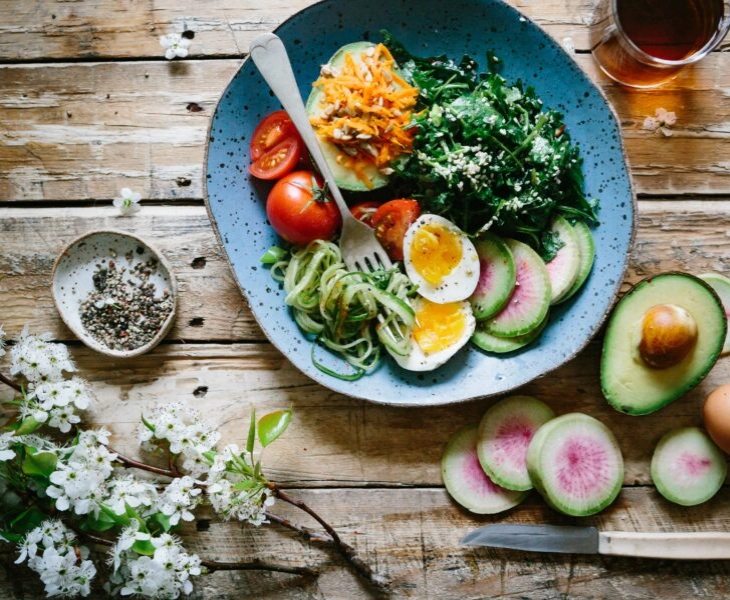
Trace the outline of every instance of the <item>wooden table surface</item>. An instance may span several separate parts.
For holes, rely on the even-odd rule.
[[[699,410],[706,392],[730,379],[730,359],[721,359],[702,384],[673,405],[649,417],[629,417],[613,411],[602,398],[598,382],[600,335],[573,361],[520,391],[543,399],[559,413],[581,410],[605,422],[617,436],[626,460],[625,485],[615,504],[595,517],[571,520],[554,512],[535,494],[511,512],[491,517],[472,516],[450,500],[441,481],[440,458],[445,442],[459,427],[476,422],[494,399],[423,409],[394,408],[347,398],[309,381],[265,340],[236,284],[205,209],[203,175],[207,128],[220,94],[241,64],[250,41],[313,2],[303,0],[0,0],[0,321],[12,341],[25,325],[69,343],[82,375],[92,383],[99,399],[92,418],[112,430],[118,450],[135,453],[134,430],[143,409],[175,398],[197,406],[222,429],[225,442],[244,442],[251,404],[260,412],[293,406],[294,420],[283,438],[267,449],[264,464],[268,477],[321,513],[373,568],[389,580],[394,598],[730,598],[730,561],[677,562],[577,555],[535,555],[521,552],[460,547],[459,538],[478,525],[493,522],[577,523],[630,531],[724,531],[730,528],[730,489],[698,508],[680,508],[660,498],[649,477],[650,454],[660,435],[674,426],[699,424]],[[651,91],[626,91],[599,74],[589,53],[586,24],[591,2],[576,0],[511,1],[563,45],[569,41],[579,66],[602,87],[620,119],[638,198],[638,229],[623,290],[645,276],[669,270],[730,273],[730,53],[716,52],[676,81]],[[180,284],[179,313],[166,341],[151,353],[129,360],[110,360],[83,347],[62,323],[51,300],[50,277],[54,259],[65,244],[86,231],[103,227],[121,228],[155,243],[171,262]],[[219,572],[199,579],[193,598],[370,598],[374,591],[337,555],[274,524],[258,528],[206,520],[185,530],[190,549],[220,562],[256,558],[318,569],[315,579],[270,572]],[[11,563],[15,557],[3,548],[0,598],[40,598],[41,588]],[[188,30],[196,33],[187,60],[165,61],[158,36]],[[678,114],[671,138],[642,129],[643,120],[661,106]],[[110,202],[124,186],[142,193],[142,211],[122,219]],[[302,520],[293,509],[278,504],[272,512]]]

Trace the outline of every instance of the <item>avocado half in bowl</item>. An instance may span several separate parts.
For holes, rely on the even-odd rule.
[[[678,272],[669,272],[645,279],[637,284],[620,300],[609,319],[604,340],[601,361],[601,387],[608,402],[618,411],[634,415],[648,414],[664,407],[676,400],[696,386],[707,374],[720,356],[727,332],[727,319],[721,299],[706,282],[690,274]]]

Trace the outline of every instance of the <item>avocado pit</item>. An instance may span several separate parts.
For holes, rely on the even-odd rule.
[[[661,304],[650,307],[643,315],[641,325],[641,338],[639,344],[639,353],[642,359],[648,366],[658,369],[665,369],[680,363],[692,350],[696,344],[698,333],[697,323],[691,313],[684,308],[674,304]]]

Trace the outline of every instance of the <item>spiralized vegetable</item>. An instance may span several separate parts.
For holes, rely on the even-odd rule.
[[[346,270],[338,244],[316,239],[304,248],[297,249],[272,265],[271,272],[275,279],[282,282],[286,295],[285,301],[292,309],[295,321],[304,332],[312,335],[314,339],[344,358],[356,370],[352,376],[335,373],[315,360],[315,365],[327,373],[345,379],[356,379],[371,371],[380,363],[383,344],[392,351],[402,355],[408,352],[415,315],[408,299],[415,294],[415,288],[405,274],[396,269],[378,271],[374,273],[354,272]]]

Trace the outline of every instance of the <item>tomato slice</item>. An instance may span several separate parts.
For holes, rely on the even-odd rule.
[[[351,213],[359,220],[368,225],[372,226],[372,219],[377,210],[381,206],[381,202],[369,201],[361,202],[351,207]]]
[[[285,110],[278,110],[266,116],[258,125],[254,131],[250,144],[250,153],[251,161],[254,162],[289,136],[298,136],[298,132]]]
[[[303,145],[299,137],[289,136],[267,151],[256,160],[249,167],[249,172],[255,177],[266,180],[271,180],[278,179],[293,170],[300,160]]]
[[[374,227],[376,236],[392,260],[403,261],[403,239],[407,230],[413,222],[417,220],[421,213],[420,204],[414,199],[397,199],[386,202],[379,207],[373,215],[370,224]]]

